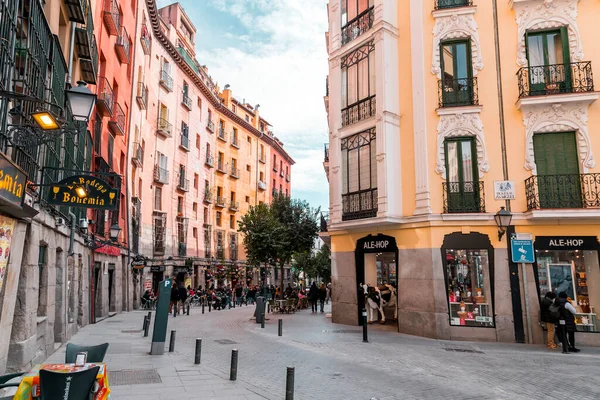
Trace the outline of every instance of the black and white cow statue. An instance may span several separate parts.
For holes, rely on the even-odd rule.
[[[375,287],[367,286],[366,301],[366,306],[368,319],[368,323],[374,323],[378,318],[378,311],[381,315],[381,323],[385,324],[385,314],[384,309],[387,307],[394,307],[394,320],[397,320],[397,295],[396,290],[391,284],[385,284]]]

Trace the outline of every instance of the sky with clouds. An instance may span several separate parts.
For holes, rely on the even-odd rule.
[[[296,162],[292,170],[292,196],[307,200],[313,207],[320,206],[323,211],[328,209],[328,186],[323,167],[323,144],[328,141],[328,129],[323,97],[325,93],[325,78],[328,72],[327,54],[325,44],[325,32],[327,28],[326,0],[180,0],[181,4],[197,29],[196,40],[197,60],[209,67],[209,73],[221,88],[229,83],[235,97],[253,104],[260,104],[261,115],[273,125],[274,132],[284,143],[284,147]],[[172,0],[158,0],[159,7],[171,4]]]

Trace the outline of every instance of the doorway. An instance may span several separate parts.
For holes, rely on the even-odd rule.
[[[115,281],[114,277],[115,273],[115,264],[110,263],[112,264],[108,264],[108,290],[109,300],[108,298],[109,304],[109,312],[114,312],[116,311],[115,306],[114,296],[115,292],[114,287]]]

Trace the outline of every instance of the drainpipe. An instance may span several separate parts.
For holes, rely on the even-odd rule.
[[[257,141],[257,148],[256,169],[256,178],[255,199],[255,206],[258,205],[258,197],[259,187],[258,189],[259,181],[259,152],[260,140],[263,136],[265,134],[261,132],[261,134],[258,140]],[[266,176],[265,177],[265,184],[266,182]],[[266,171],[265,174],[266,175]]]
[[[76,216],[73,212],[69,210],[68,214],[69,214],[71,221],[70,238],[68,252],[68,256],[73,256],[74,254],[74,244],[75,232],[76,220]]]
[[[72,81],[73,73],[72,73],[74,57],[74,48],[75,28],[76,30],[75,22],[72,22],[71,25],[70,47],[69,52],[69,60],[68,71],[69,71],[67,79],[67,84],[72,87]]]

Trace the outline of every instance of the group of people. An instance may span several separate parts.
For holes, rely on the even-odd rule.
[[[576,311],[575,307],[571,304],[571,300],[565,292],[561,292],[557,295],[553,292],[547,292],[541,303],[541,320],[545,323],[547,330],[547,347],[550,349],[555,349],[559,347],[554,340],[557,334],[559,342],[562,344],[563,353],[568,354],[572,352],[578,352],[581,350],[575,347],[575,336],[576,328],[575,317]]]

